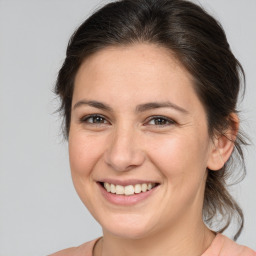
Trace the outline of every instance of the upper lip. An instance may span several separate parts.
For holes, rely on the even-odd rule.
[[[134,179],[129,179],[123,180],[111,179],[107,178],[105,179],[100,180],[97,182],[106,183],[104,182],[111,184],[126,186],[129,185],[133,185],[147,183],[145,184],[154,183],[159,184],[159,182],[150,180]]]

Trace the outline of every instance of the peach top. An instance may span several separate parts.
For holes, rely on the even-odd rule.
[[[249,248],[245,246],[239,245],[225,236],[221,234],[217,234],[211,245],[201,256],[256,256],[256,252]],[[71,248],[60,251],[49,256],[93,256],[93,248],[96,243],[100,238],[97,239],[93,240],[94,241],[87,242],[78,247]]]

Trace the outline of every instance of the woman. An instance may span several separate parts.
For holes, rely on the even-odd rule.
[[[243,226],[243,216],[242,211],[226,189],[226,181],[230,173],[235,172],[231,165],[235,153],[239,155],[234,159],[243,159],[241,146],[247,143],[239,131],[239,121],[236,106],[240,86],[240,75],[244,74],[241,66],[231,52],[224,32],[216,20],[199,7],[187,1],[179,0],[123,0],[108,4],[96,12],[79,27],[72,37],[68,46],[66,59],[59,73],[55,92],[60,95],[65,122],[65,133],[69,142],[70,163],[73,182],[79,197],[103,229],[103,237],[74,248],[64,250],[52,255],[86,255],[90,256],[141,255],[201,255],[205,256],[216,255],[256,255],[251,249],[239,245],[221,234],[229,225],[234,217],[238,217],[239,228],[234,236],[234,241],[239,235]]]

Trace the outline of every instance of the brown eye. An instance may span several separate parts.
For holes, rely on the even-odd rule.
[[[175,124],[175,123],[176,122],[171,119],[165,117],[161,117],[162,116],[158,117],[154,117],[149,120],[147,124],[149,125],[162,126],[166,126],[170,125]]]
[[[153,120],[154,124],[157,125],[165,125],[169,122],[168,121],[162,118],[157,118]]]
[[[83,120],[80,120],[84,123],[95,124],[105,124],[109,122],[102,116],[98,115],[90,115],[88,116],[87,116],[81,119]]]

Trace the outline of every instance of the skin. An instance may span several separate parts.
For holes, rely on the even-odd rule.
[[[174,255],[178,256],[187,255],[201,255],[209,246],[216,235],[206,227],[202,220],[202,210],[207,167],[213,170],[219,169],[228,158],[232,151],[232,145],[222,138],[213,139],[209,137],[205,110],[194,90],[192,77],[168,49],[149,44],[135,44],[129,46],[105,48],[86,59],[81,66],[76,76],[72,104],[71,120],[69,138],[69,150],[72,179],[77,192],[82,201],[94,217],[102,226],[104,238],[97,243],[94,254],[107,256],[124,255]],[[115,205],[107,201],[102,195],[97,182],[106,179],[112,179],[125,181],[133,179],[146,180],[160,184],[148,198],[132,206],[125,206]],[[137,106],[152,102],[163,103],[169,102],[173,106],[153,108],[141,108],[139,112]],[[92,100],[101,103],[108,109],[102,109],[102,105],[92,104]],[[100,118],[91,118],[87,116],[98,114]],[[161,117],[158,123],[155,116]]]

